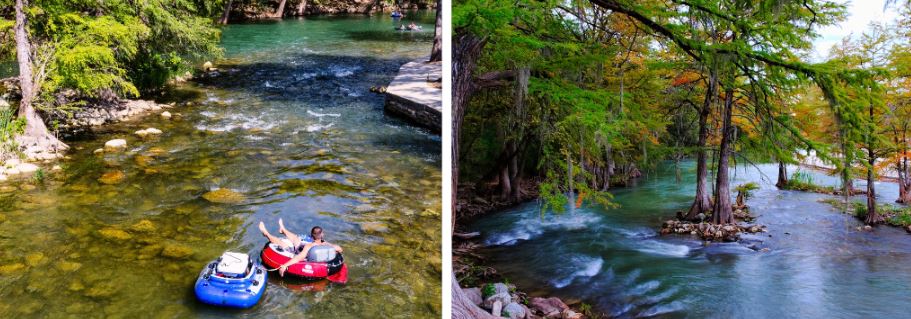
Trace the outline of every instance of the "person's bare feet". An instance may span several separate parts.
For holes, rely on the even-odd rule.
[[[261,221],[258,226],[259,229],[266,238],[270,237],[270,235],[266,227],[262,221]]]
[[[281,217],[278,221],[279,226],[279,230],[281,234],[287,235],[287,230],[284,226],[282,218]]]

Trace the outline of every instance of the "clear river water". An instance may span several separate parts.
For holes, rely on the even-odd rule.
[[[429,54],[433,35],[433,12],[412,15],[425,31],[403,32],[392,30],[396,22],[385,16],[320,17],[230,25],[223,31],[224,60],[215,61],[221,75],[180,85],[159,98],[162,103],[176,102],[170,121],[156,115],[103,127],[67,140],[72,149],[59,172],[47,172],[43,183],[33,179],[0,185],[0,318],[207,318],[211,317],[292,318],[439,318],[441,303],[441,144],[440,137],[383,114],[383,95],[369,92],[370,87],[387,85],[403,63]],[[256,227],[263,220],[274,234],[280,217],[292,231],[304,233],[317,224],[325,228],[327,240],[343,246],[350,271],[347,285],[285,280],[272,275],[262,302],[249,310],[228,310],[199,304],[193,296],[193,282],[205,264],[227,250],[258,254],[265,241]],[[128,140],[126,152],[96,155],[92,152],[114,137]],[[207,201],[202,195],[221,188],[238,193],[221,203]],[[141,139],[132,132],[152,126],[164,132],[159,138]],[[105,173],[124,174],[121,182],[110,185],[99,182]]]
[[[621,208],[607,210],[590,205],[559,215],[551,213],[541,214],[537,203],[531,202],[478,220],[469,226],[470,230],[482,232],[486,262],[512,283],[534,295],[554,295],[570,301],[585,302],[598,312],[621,318],[905,318],[911,310],[911,236],[897,227],[881,226],[869,232],[856,229],[862,224],[852,216],[843,213],[818,200],[833,197],[814,193],[778,190],[774,186],[778,165],[741,166],[737,170],[733,185],[753,180],[762,186],[747,202],[758,223],[768,225],[769,233],[743,237],[758,248],[769,248],[768,252],[756,251],[741,243],[704,244],[694,237],[678,235],[660,236],[657,231],[662,222],[688,207],[695,192],[695,164],[683,163],[681,183],[676,181],[673,165],[664,165],[639,180],[636,186],[611,190]],[[880,203],[893,202],[897,197],[897,183],[876,183]],[[838,185],[837,178],[817,172],[810,172],[819,184]],[[855,187],[865,187],[863,181],[855,181]]]

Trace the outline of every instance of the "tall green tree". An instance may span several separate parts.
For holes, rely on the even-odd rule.
[[[38,111],[47,114],[56,110],[80,106],[86,100],[113,100],[123,98],[138,97],[141,93],[157,90],[176,73],[187,70],[194,61],[221,54],[217,43],[220,32],[213,25],[213,19],[218,13],[219,6],[214,2],[186,0],[153,0],[138,2],[123,0],[91,1],[37,0],[30,3],[26,1],[16,1],[15,28],[16,58],[19,62],[20,80],[24,99],[20,106],[20,116],[27,121],[25,132],[20,136],[20,145],[29,153],[63,150],[67,147],[49,132]],[[67,105],[59,104],[58,93],[71,92],[66,100]],[[0,12],[0,19],[9,19],[4,16]]]

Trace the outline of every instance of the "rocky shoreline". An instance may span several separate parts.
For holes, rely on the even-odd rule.
[[[461,298],[465,306],[474,307],[473,312],[489,313],[492,317],[500,317],[516,319],[537,319],[541,318],[556,319],[578,319],[587,317],[582,310],[566,303],[558,297],[530,297],[512,284],[496,281],[498,277],[496,270],[490,267],[476,265],[482,258],[473,251],[482,246],[473,240],[479,237],[480,233],[456,233],[454,237],[454,243],[458,242],[458,247],[453,248],[453,261],[454,281],[461,277],[461,282],[469,282],[473,287],[463,287],[459,284],[460,295],[452,298]],[[490,282],[481,284],[481,282],[490,280]]]
[[[573,310],[560,299],[556,297],[544,298],[538,297],[528,298],[526,294],[517,291],[514,285],[503,283],[490,283],[481,287],[461,288],[464,295],[475,305],[489,312],[493,316],[514,319],[535,319],[539,318],[560,319],[578,319],[585,318],[583,314]]]
[[[108,124],[139,119],[152,114],[159,114],[162,118],[169,119],[173,117],[180,117],[179,113],[172,114],[168,109],[174,107],[174,103],[168,104],[160,104],[153,101],[143,100],[124,100],[115,102],[109,102],[101,104],[92,104],[82,108],[66,117],[64,122],[58,128],[70,133],[84,131],[96,127]],[[0,165],[0,182],[11,180],[18,180],[42,176],[47,172],[60,171],[61,167],[54,163],[58,160],[69,158],[65,154],[55,153],[42,153],[24,154],[4,159]],[[160,134],[160,130],[153,128],[148,128],[135,133],[140,136]]]

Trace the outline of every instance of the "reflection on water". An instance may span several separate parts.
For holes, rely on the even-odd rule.
[[[161,101],[177,103],[170,121],[151,116],[142,121],[117,124],[78,137],[61,172],[51,174],[43,184],[27,181],[0,189],[0,317],[151,317],[172,318],[236,316],[241,317],[428,318],[441,316],[440,204],[440,138],[382,114],[383,97],[369,92],[369,86],[385,85],[403,62],[426,54],[430,48],[429,38],[374,41],[347,37],[352,30],[379,29],[393,34],[391,18],[347,18],[319,18],[227,26],[224,35],[228,63],[219,66],[222,75],[177,87]],[[249,310],[226,310],[197,304],[191,292],[195,277],[206,262],[228,250],[258,254],[264,240],[255,227],[261,219],[274,231],[280,217],[292,231],[305,232],[317,224],[325,228],[327,239],[343,246],[350,271],[349,284],[341,286],[322,282],[299,282],[273,277],[260,304]],[[123,153],[93,155],[93,150],[112,138],[127,138],[129,148]],[[201,196],[215,189],[226,189],[241,195],[226,199],[227,204],[212,203]],[[163,130],[162,136],[143,140],[131,132],[151,126]],[[110,185],[98,182],[107,172],[123,172],[123,182]],[[423,20],[426,30],[434,17],[428,12]]]
[[[683,183],[677,184],[672,166],[664,166],[640,181],[636,187],[612,190],[622,208],[610,210],[587,206],[566,214],[541,218],[537,204],[531,203],[477,221],[470,227],[481,232],[488,247],[482,251],[491,265],[510,281],[522,287],[535,287],[531,295],[556,295],[568,300],[582,300],[612,317],[718,318],[889,318],[905,317],[911,303],[911,270],[911,241],[904,230],[883,226],[870,233],[856,230],[860,222],[817,201],[827,195],[778,190],[773,186],[778,165],[763,165],[738,168],[733,186],[751,180],[762,186],[747,203],[760,223],[769,226],[770,233],[743,236],[747,243],[725,243],[706,246],[688,236],[660,236],[654,231],[677,210],[688,207],[694,193],[695,164],[685,162]],[[897,184],[877,183],[879,199],[883,203],[891,202],[897,197]],[[815,181],[836,186],[837,178],[814,172]],[[748,245],[772,249],[766,253],[753,251]]]

